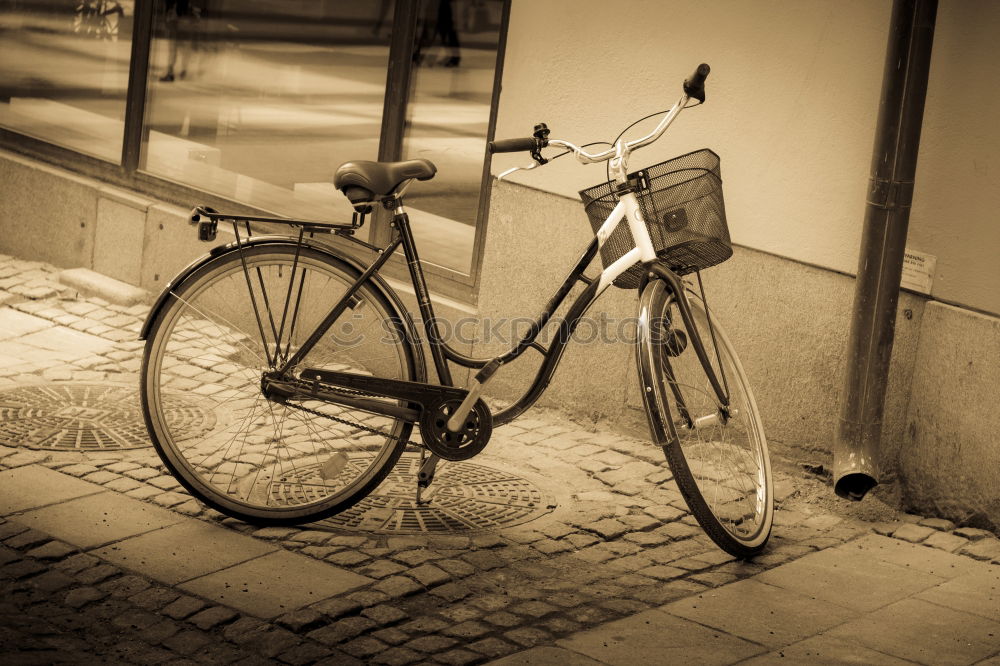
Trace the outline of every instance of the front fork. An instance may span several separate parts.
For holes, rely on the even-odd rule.
[[[651,263],[646,266],[652,279],[642,289],[640,299],[637,346],[636,351],[643,399],[652,437],[656,443],[663,445],[676,437],[676,428],[697,429],[726,422],[737,415],[729,403],[729,396],[716,374],[693,317],[683,284],[676,274],[659,264]],[[688,345],[692,346],[717,398],[718,409],[713,414],[691,414],[675,377],[669,358],[681,354]],[[671,296],[677,304],[685,329],[690,334],[684,339],[671,330],[665,340],[661,318],[664,305]],[[678,423],[664,421],[663,416],[670,413],[668,406],[672,399],[679,417]],[[670,385],[670,395],[664,395],[663,379]]]
[[[645,266],[651,273],[664,281],[673,294],[686,329],[689,333],[689,343],[693,345],[697,356],[722,407],[727,409],[729,405],[729,397],[727,391],[720,382],[705,348],[700,334],[694,320],[683,282],[677,274],[657,262],[653,262]],[[709,317],[707,303],[704,304],[707,319]]]

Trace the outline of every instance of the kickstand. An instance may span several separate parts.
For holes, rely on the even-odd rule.
[[[440,459],[436,454],[431,454],[428,458],[426,454],[426,449],[421,449],[421,464],[417,474],[416,503],[419,507],[423,502],[421,498],[422,491],[430,485],[434,478],[436,467]]]

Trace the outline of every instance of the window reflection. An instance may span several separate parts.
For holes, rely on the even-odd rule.
[[[330,181],[338,165],[350,159],[376,159],[379,153],[432,159],[439,168],[437,177],[412,189],[408,200],[423,259],[463,274],[471,274],[500,27],[506,4],[501,0],[416,0],[412,2],[331,0],[152,0],[153,24],[139,170],[284,216],[344,221],[353,211]],[[121,159],[135,0],[0,0],[0,126],[116,163]],[[389,99],[386,136],[381,138],[394,17],[415,20],[404,33],[416,35],[412,47],[394,39],[393,80],[405,80],[409,69],[410,90],[405,100]],[[402,145],[387,145],[399,137],[400,106],[407,113]]]
[[[160,0],[152,48],[146,121],[148,134],[143,155],[145,171],[285,215],[322,219],[343,219],[350,216],[350,206],[330,182],[338,164],[351,159],[377,159],[392,16],[380,13],[379,3],[343,1],[295,3],[260,0]]]
[[[483,167],[503,6],[502,0],[423,0],[413,56],[414,71],[403,154],[408,158],[426,157],[437,165],[438,172],[434,179],[413,188],[410,203],[411,218],[424,259],[462,273],[470,273],[483,174]]]
[[[130,0],[7,0],[0,3],[0,126],[81,152],[116,162],[121,158],[134,3]]]

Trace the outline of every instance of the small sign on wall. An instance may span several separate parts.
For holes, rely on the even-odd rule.
[[[930,296],[936,264],[936,256],[906,248],[905,251],[901,282],[900,287]]]

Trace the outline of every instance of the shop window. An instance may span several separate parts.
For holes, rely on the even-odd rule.
[[[291,2],[182,0],[161,2],[155,20],[147,88],[145,143],[140,168],[152,174],[283,215],[320,219],[351,214],[346,201],[331,185],[332,174],[341,161],[377,158],[389,53],[388,36],[392,27],[392,15],[379,17],[377,3],[339,2]]]
[[[329,0],[322,2],[278,2],[266,0],[172,0],[160,3],[154,24],[141,170],[283,215],[318,219],[349,218],[351,208],[330,182],[338,165],[352,159],[427,157],[440,168],[435,180],[412,188],[411,213],[424,260],[459,274],[471,274],[503,2],[480,0],[426,0],[402,11],[392,2]],[[386,145],[394,140],[382,134],[386,116],[399,101],[385,96],[390,60],[409,71],[402,145]],[[392,34],[399,20],[414,22],[399,27],[415,37],[411,48],[392,51]],[[370,234],[376,220],[362,235]]]
[[[117,163],[121,159],[126,95],[128,84],[133,2],[111,0],[7,0],[0,8],[0,126],[82,153]]]
[[[503,8],[503,2],[432,0],[423,4],[417,27],[413,59],[414,65],[402,154],[406,158],[426,157],[437,165],[438,173],[433,180],[416,187],[410,204],[411,218],[425,260],[460,273],[471,273],[480,203],[486,138],[488,131]]]
[[[275,215],[337,221],[348,219],[352,209],[331,183],[336,167],[346,160],[429,158],[439,167],[436,179],[411,188],[407,202],[430,280],[452,296],[473,295],[485,219],[488,160],[485,145],[490,136],[509,0],[150,0],[0,0],[0,137],[4,145],[183,206],[208,200],[218,207],[233,202]],[[376,215],[359,235],[374,243],[384,243],[390,233],[387,217]]]

